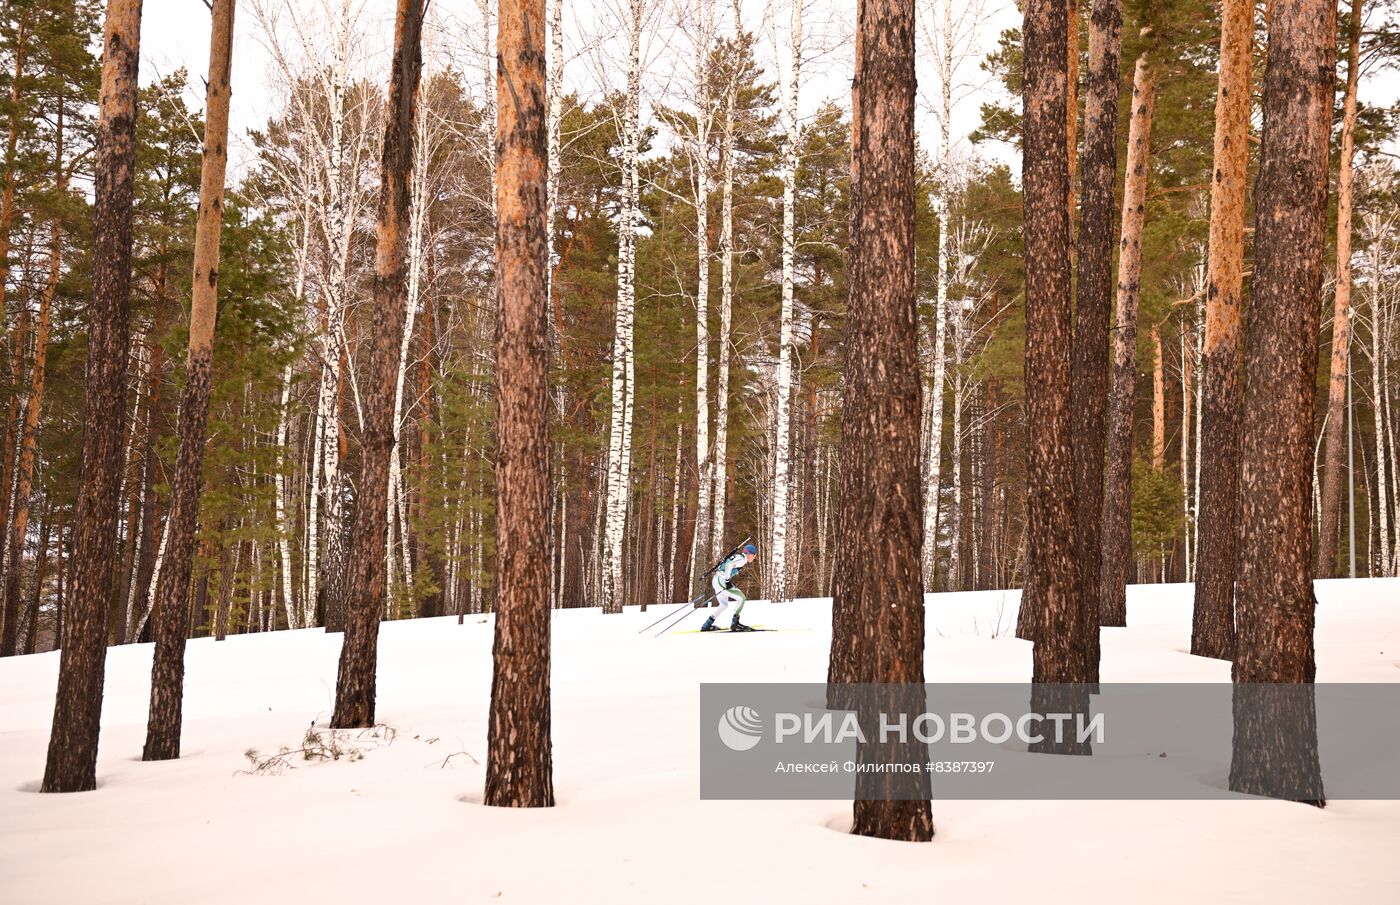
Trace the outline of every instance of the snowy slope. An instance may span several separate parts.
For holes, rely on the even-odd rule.
[[[189,644],[183,759],[141,764],[152,646],[126,646],[109,652],[98,792],[39,796],[58,660],[56,653],[0,660],[0,903],[111,903],[382,902],[832,903],[888,901],[1177,903],[1182,901],[1393,903],[1400,888],[1400,802],[1335,802],[1324,811],[1275,801],[1103,802],[934,802],[937,839],[925,846],[848,836],[850,805],[837,802],[721,802],[698,800],[698,683],[702,681],[823,681],[829,641],[829,601],[801,601],[779,606],[753,602],[745,621],[793,630],[736,636],[636,634],[662,611],[602,617],[595,609],[557,612],[554,623],[555,810],[514,811],[481,806],[492,627],[489,617],[387,623],[380,640],[379,717],[398,732],[391,744],[368,738],[363,760],[304,765],[277,775],[247,775],[244,752],[298,745],[310,722],[330,713],[340,637],[315,630]],[[1400,682],[1400,580],[1319,583],[1318,680]],[[927,666],[930,681],[1024,681],[1030,674],[1030,645],[1013,638],[1017,593],[931,595]],[[1228,681],[1228,664],[1189,657],[1190,590],[1188,585],[1131,587],[1128,628],[1104,631],[1104,681]]]

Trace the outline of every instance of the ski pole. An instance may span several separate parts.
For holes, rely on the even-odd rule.
[[[638,631],[639,634],[648,630],[654,627],[685,608],[690,607],[694,608],[701,599],[710,593],[708,590],[700,592],[701,594],[674,609],[668,611],[661,617],[652,623]]]
[[[680,616],[668,624],[659,632],[653,637],[659,637],[668,632],[682,622],[688,617],[689,612],[683,612]],[[703,607],[714,599],[715,595],[711,593],[697,608]]]

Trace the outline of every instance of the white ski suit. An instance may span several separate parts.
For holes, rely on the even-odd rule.
[[[712,618],[719,624],[732,603],[734,607],[732,617],[736,619],[743,608],[746,598],[742,591],[730,584],[735,576],[746,566],[748,561],[743,551],[736,551],[722,562],[713,575],[712,586],[720,603],[719,609]]]

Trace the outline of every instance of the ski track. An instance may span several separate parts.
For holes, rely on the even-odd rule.
[[[58,662],[56,652],[0,661],[0,903],[122,905],[126,903],[383,902],[831,903],[905,901],[1178,903],[1183,901],[1390,903],[1400,885],[1400,802],[1336,801],[1324,809],[1222,794],[1217,800],[1163,802],[934,801],[937,839],[927,846],[849,836],[851,804],[837,801],[702,801],[697,797],[700,681],[824,681],[830,636],[830,601],[808,600],[780,605],[751,600],[744,617],[778,631],[756,634],[745,643],[717,643],[692,632],[697,613],[670,635],[637,634],[661,609],[604,617],[595,610],[556,611],[553,626],[553,735],[557,808],[536,811],[482,807],[493,620],[479,615],[383,624],[379,651],[378,716],[398,733],[359,760],[298,765],[278,776],[246,775],[244,751],[297,747],[308,725],[330,716],[340,637],[313,630],[192,641],[188,646],[183,757],[175,762],[141,763],[152,645],[109,650],[97,792],[39,796]],[[1014,638],[1017,591],[930,595],[926,670],[930,681],[1025,681],[1030,673],[1030,646]],[[1395,682],[1400,638],[1400,579],[1318,582],[1318,681]],[[1103,681],[1229,681],[1229,663],[1189,657],[1190,585],[1130,587],[1128,628],[1103,631]]]

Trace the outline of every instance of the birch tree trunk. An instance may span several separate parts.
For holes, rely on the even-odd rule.
[[[642,0],[629,0],[629,52],[623,130],[622,191],[623,195],[619,239],[617,292],[614,316],[614,337],[612,371],[612,402],[606,495],[605,536],[603,544],[603,612],[622,613],[625,591],[622,560],[629,499],[632,420],[634,401],[634,350],[636,231],[638,217],[640,132],[640,35],[642,24]]]
[[[149,761],[180,757],[185,644],[189,629],[189,582],[198,526],[199,498],[211,383],[213,339],[216,321],[231,82],[235,0],[216,0],[212,15],[199,214],[196,231],[186,382],[179,415],[177,457],[170,514],[171,534],[164,573],[158,588],[149,720],[143,759]],[[220,577],[226,588],[231,577],[226,573]]]
[[[1337,196],[1336,259],[1336,279],[1327,410],[1328,420],[1325,443],[1321,511],[1315,570],[1318,578],[1336,577],[1343,473],[1343,445],[1350,418],[1346,408],[1347,387],[1350,379],[1349,357],[1351,329],[1353,170],[1363,0],[1352,0],[1348,26],[1348,68],[1344,100]],[[1348,471],[1347,480],[1355,478]]]
[[[696,80],[699,93],[696,118],[697,124],[694,155],[696,204],[697,277],[696,308],[696,465],[697,499],[693,522],[689,568],[695,575],[697,585],[702,585],[698,573],[709,566],[712,554],[710,540],[712,503],[711,494],[711,455],[709,425],[709,277],[710,257],[708,213],[710,185],[709,136],[713,101],[708,92],[710,80],[704,76],[708,67],[709,45],[708,40],[698,40],[696,51]],[[686,566],[677,557],[678,570],[684,574],[684,585],[693,592]],[[677,579],[674,586],[680,587],[683,580]]]
[[[94,790],[104,673],[106,631],[115,564],[116,521],[122,468],[122,436],[126,411],[136,121],[141,0],[109,0],[104,25],[100,99],[94,154],[92,296],[88,314],[88,358],[85,382],[82,476],[77,506],[71,587],[65,619],[54,716],[41,792],[62,792]]]
[[[1100,624],[1119,627],[1126,624],[1126,587],[1133,559],[1131,527],[1131,484],[1134,387],[1136,380],[1136,352],[1142,245],[1150,140],[1155,94],[1149,48],[1136,60],[1124,186],[1117,294],[1117,310],[1113,346],[1113,366],[1109,411],[1103,529],[1103,551]]]
[[[777,386],[773,495],[772,538],[770,556],[770,599],[783,602],[791,597],[788,580],[789,469],[791,454],[791,398],[794,391],[792,366],[796,180],[800,132],[797,118],[803,31],[803,6],[806,0],[792,0],[789,70],[784,85],[784,117],[785,141],[781,166],[783,189],[782,276],[779,351]]]
[[[276,434],[277,462],[274,474],[274,501],[278,551],[283,600],[288,630],[305,627],[299,621],[294,599],[290,546],[286,515],[286,504],[285,453],[288,437],[288,412],[292,375],[292,366],[290,362],[284,367],[279,405],[279,420]]]
[[[737,57],[730,62],[723,113],[721,227],[719,254],[721,261],[721,290],[714,456],[711,472],[713,487],[710,550],[717,555],[727,548],[725,541],[728,480],[728,426],[734,267],[733,206],[735,137],[738,71],[742,61]],[[734,0],[733,6],[736,52],[743,36],[740,0]]]
[[[1212,465],[1201,473],[1199,488],[1198,539],[1191,654],[1222,659],[1233,659],[1235,642],[1234,597],[1239,506],[1239,474],[1241,399],[1240,305],[1243,279],[1245,204],[1251,100],[1255,3],[1251,0],[1224,0],[1212,169],[1207,284],[1202,370],[1201,457]]]
[[[413,125],[414,137],[408,221],[406,311],[399,351],[398,367],[395,382],[392,425],[393,445],[389,468],[388,494],[385,502],[388,542],[386,546],[386,574],[388,578],[385,597],[386,617],[393,617],[393,577],[396,551],[394,524],[397,517],[403,583],[411,588],[413,579],[403,462],[402,426],[404,389],[417,311],[421,303],[421,279],[428,200],[428,166],[432,149],[428,114],[417,108]]]
[[[1382,239],[1379,229],[1372,225],[1369,231],[1372,235],[1369,297],[1371,320],[1371,384],[1374,409],[1373,416],[1375,447],[1378,527],[1377,532],[1378,554],[1371,557],[1374,563],[1372,575],[1388,575],[1391,571],[1390,501],[1388,493],[1386,435],[1386,388],[1382,381],[1385,349],[1381,341],[1385,319],[1380,282],[1383,270]],[[1379,216],[1373,214],[1366,216],[1370,224],[1378,224]],[[1394,459],[1390,463],[1394,468]]]

